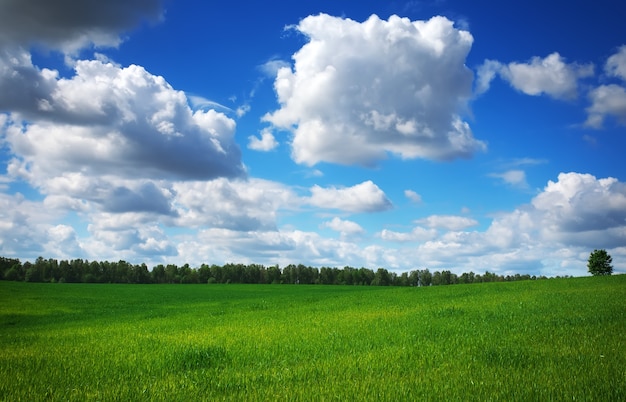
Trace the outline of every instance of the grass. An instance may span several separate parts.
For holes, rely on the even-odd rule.
[[[53,284],[0,282],[0,401],[68,400],[412,400],[626,400],[626,275],[619,276],[414,288],[273,285],[131,285]]]

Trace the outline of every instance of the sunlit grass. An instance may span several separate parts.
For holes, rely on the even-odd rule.
[[[241,285],[116,285],[0,283],[0,399],[5,400],[440,400],[626,400],[626,275],[603,278],[556,279],[547,281],[479,284],[429,288]]]

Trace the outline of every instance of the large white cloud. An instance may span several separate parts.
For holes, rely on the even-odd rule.
[[[6,139],[15,157],[9,169],[13,171],[27,171],[43,179],[65,172],[76,172],[97,176],[105,174],[126,177],[194,179],[244,175],[244,169],[240,160],[240,151],[233,139],[235,122],[223,114],[213,110],[192,112],[183,93],[175,90],[161,77],[152,75],[140,66],[121,67],[109,62],[93,60],[76,62],[76,75],[69,79],[57,79],[54,72],[46,70],[40,72],[31,65],[25,66],[37,71],[45,89],[41,95],[33,97],[25,108],[16,107],[16,113],[5,124]]]
[[[614,178],[597,179],[590,174],[561,173],[557,182],[550,181],[542,193],[535,197],[532,202],[533,207],[543,215],[543,229],[549,231],[551,235],[564,236],[575,233],[587,233],[598,237],[598,241],[607,242],[613,242],[626,241],[626,184],[621,182]],[[617,233],[611,233],[613,229],[617,229]],[[615,238],[611,238],[613,234],[618,236]]]
[[[343,164],[371,165],[386,157],[388,152],[407,158],[450,159],[470,156],[477,151],[485,149],[485,144],[475,139],[469,126],[459,115],[467,108],[466,102],[470,98],[473,73],[463,64],[474,40],[469,32],[457,29],[445,17],[435,17],[427,21],[412,21],[392,15],[386,22],[374,15],[362,23],[347,19],[322,14],[305,18],[294,28],[306,36],[309,41],[293,56],[294,68],[279,68],[274,85],[281,108],[265,116],[266,120],[278,127],[293,131],[292,156],[296,162],[312,165],[322,161]]]

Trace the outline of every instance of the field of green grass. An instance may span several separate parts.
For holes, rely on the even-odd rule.
[[[626,401],[626,275],[616,276],[448,286],[424,288],[274,285],[127,285],[0,282],[0,401],[71,400],[153,400],[176,401],[215,400],[589,400]]]

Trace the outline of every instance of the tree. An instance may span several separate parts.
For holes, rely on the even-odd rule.
[[[599,250],[595,249],[590,255],[587,266],[590,273],[595,276],[607,275],[611,275],[613,270],[612,264],[612,257],[603,249]]]
[[[424,269],[419,271],[419,285],[422,286],[430,286],[432,283],[432,275],[428,269]]]

